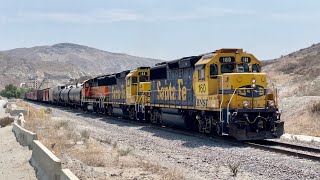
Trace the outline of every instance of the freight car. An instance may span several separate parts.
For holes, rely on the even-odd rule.
[[[219,135],[228,135],[240,140],[253,140],[269,138],[279,138],[283,133],[283,123],[280,119],[280,113],[278,109],[277,90],[268,88],[266,74],[261,72],[261,63],[251,54],[245,52],[241,49],[221,49],[214,52],[201,55],[182,58],[157,64],[153,67],[141,67],[134,70],[100,76],[85,81],[82,86],[57,87],[52,89],[37,92],[38,96],[42,95],[46,97],[38,100],[45,101],[50,98],[49,103],[80,107],[86,110],[92,109],[97,112],[112,115],[122,116],[127,118],[141,120],[156,124],[161,124],[165,126],[175,126],[205,133],[215,133]],[[34,94],[30,93],[24,96],[28,99],[34,100]],[[49,96],[45,95],[47,91],[53,93]]]

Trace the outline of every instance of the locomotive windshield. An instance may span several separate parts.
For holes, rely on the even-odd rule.
[[[139,79],[140,82],[149,82],[149,77],[147,76],[140,76]]]
[[[224,63],[226,64],[221,64],[221,73],[246,73],[250,72],[257,73],[261,71],[259,64],[255,64],[251,65],[244,63],[239,64],[229,63]],[[215,74],[214,71],[218,69],[210,66],[210,75],[214,75]],[[251,67],[251,72],[250,69],[250,65]]]
[[[227,63],[229,64],[222,64],[221,67],[221,73],[233,73],[235,69],[235,64],[231,63]]]
[[[253,64],[252,67],[252,72],[260,72],[260,66],[257,64]]]
[[[238,73],[242,73],[249,72],[249,68],[248,64],[238,64],[237,67],[237,71]]]

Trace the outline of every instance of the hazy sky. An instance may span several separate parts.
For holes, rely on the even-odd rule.
[[[118,52],[141,56],[165,59],[173,59],[190,55],[196,55],[213,51],[220,48],[229,47],[243,48],[247,51],[251,52],[261,59],[274,58],[311,45],[320,42],[320,0],[270,0],[266,1],[250,0],[230,0],[226,1],[210,0],[49,0],[0,0],[0,51],[20,47],[27,47],[43,45],[50,45],[62,42],[68,42],[86,45],[112,52]]]

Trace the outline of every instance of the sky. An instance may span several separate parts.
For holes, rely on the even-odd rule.
[[[270,0],[266,1],[248,0],[230,0],[226,1],[216,0],[9,0],[0,0],[0,50],[6,50],[15,48],[48,45],[65,42],[80,44],[89,46],[108,51],[166,60],[170,60],[191,55],[197,55],[214,51],[221,48],[242,48],[246,51],[252,53],[259,59],[273,59],[320,42],[320,0],[314,0]]]

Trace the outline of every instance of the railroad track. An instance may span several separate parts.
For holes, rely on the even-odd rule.
[[[262,140],[260,141],[254,141],[244,142],[247,144],[256,148],[262,149],[288,155],[293,156],[300,158],[312,160],[316,161],[320,161],[320,149],[316,148],[307,147],[298,145],[285,143],[273,141],[266,140]]]

